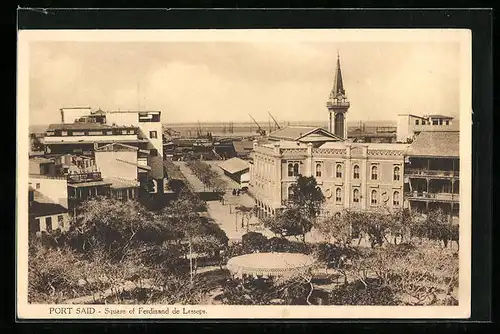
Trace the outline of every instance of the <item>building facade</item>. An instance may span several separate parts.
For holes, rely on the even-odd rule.
[[[427,213],[433,209],[440,209],[445,213],[458,220],[460,208],[460,175],[459,132],[422,132],[416,138],[406,153],[407,156],[405,166],[405,197],[410,208],[421,213]]]
[[[70,226],[70,219],[68,213],[68,208],[56,202],[52,199],[46,196],[41,192],[30,185],[28,195],[29,193],[28,204],[29,221],[28,232],[36,234],[42,232],[50,233],[51,232],[58,229],[63,232],[68,230]]]
[[[282,141],[264,144],[254,143],[253,161],[250,171],[250,185],[249,189],[261,214],[272,215],[285,207],[286,203],[292,195],[291,187],[296,181],[298,175],[315,177],[326,199],[324,209],[326,214],[331,214],[347,208],[358,210],[368,210],[382,207],[393,208],[403,207],[403,180],[404,154],[408,146],[404,144],[364,144],[341,142],[327,142],[316,148],[312,143],[303,143]]]

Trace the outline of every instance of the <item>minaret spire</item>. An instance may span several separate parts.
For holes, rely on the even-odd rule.
[[[336,66],[334,82],[332,90],[330,94],[330,99],[335,99],[338,95],[342,94],[341,95],[345,96],[345,90],[343,86],[343,82],[341,69],[340,62],[340,58],[338,50],[337,51],[337,62]]]

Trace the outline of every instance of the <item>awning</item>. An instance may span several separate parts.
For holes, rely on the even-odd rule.
[[[81,188],[99,186],[109,186],[113,183],[109,182],[101,181],[89,181],[91,182],[72,183],[68,183],[68,187],[77,188]]]

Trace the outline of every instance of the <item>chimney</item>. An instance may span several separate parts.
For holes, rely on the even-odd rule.
[[[280,152],[280,145],[279,143],[275,143],[274,146],[274,153],[279,154]]]

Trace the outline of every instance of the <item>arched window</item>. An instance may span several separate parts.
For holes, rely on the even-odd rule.
[[[371,195],[371,204],[373,205],[377,204],[377,192],[376,190],[372,190]]]
[[[371,179],[373,180],[377,180],[378,178],[378,170],[377,166],[372,166],[371,171]]]
[[[353,202],[358,203],[359,201],[359,191],[358,189],[354,189],[353,194]]]
[[[336,201],[337,203],[341,203],[342,201],[342,192],[341,188],[337,188],[336,191]]]
[[[294,175],[292,176],[298,176],[299,174],[299,163],[295,163],[293,167],[293,173]]]
[[[399,181],[400,179],[400,168],[396,166],[395,168],[394,166],[393,179],[395,181]]]
[[[316,166],[316,177],[321,177],[322,175],[322,165],[319,163],[317,163]]]
[[[293,176],[294,172],[294,165],[291,163],[289,163],[288,166],[288,176],[291,177]]]
[[[398,191],[395,191],[393,194],[393,206],[398,206],[400,205],[400,201],[399,197],[400,195]]]
[[[336,177],[338,178],[342,178],[342,166],[341,164],[337,164],[336,167]]]
[[[359,165],[354,165],[353,170],[353,178],[355,179],[359,179],[360,171],[359,172],[359,168],[360,170]]]
[[[288,189],[288,200],[294,199],[293,198],[294,194],[292,186],[291,185]]]

